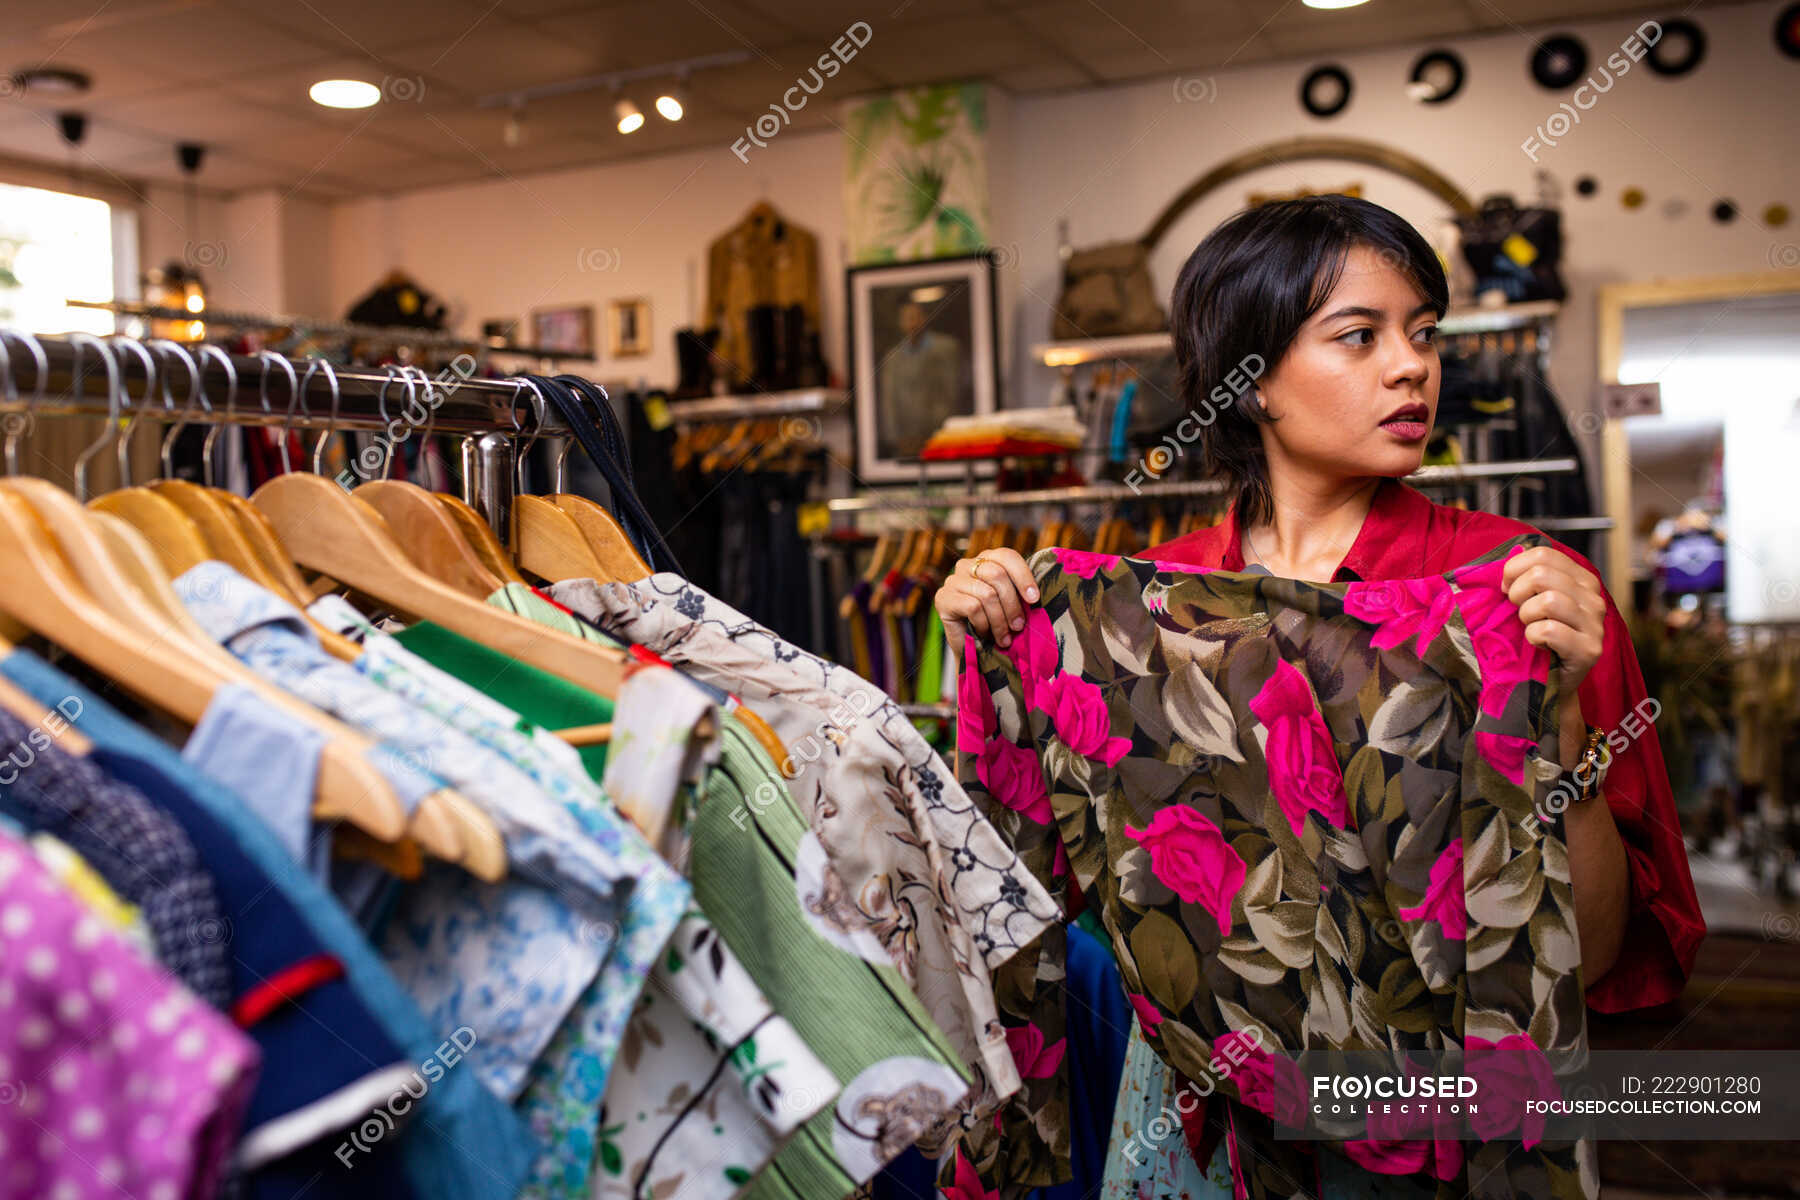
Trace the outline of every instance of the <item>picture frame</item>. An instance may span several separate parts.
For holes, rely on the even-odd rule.
[[[965,478],[971,469],[979,476],[991,475],[997,466],[992,461],[921,463],[918,456],[925,441],[949,416],[989,414],[998,408],[999,380],[995,268],[990,251],[972,255],[848,268],[846,275],[857,477],[864,484],[915,483]]]
[[[643,357],[651,353],[652,345],[650,300],[644,296],[610,301],[608,307],[609,352],[613,358]]]
[[[590,305],[576,305],[553,308],[535,309],[531,314],[532,346],[544,351],[591,358],[595,355],[594,322],[594,308]]]

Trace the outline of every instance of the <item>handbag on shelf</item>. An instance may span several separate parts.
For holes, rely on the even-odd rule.
[[[1051,336],[1059,340],[1163,331],[1168,326],[1167,315],[1157,300],[1149,268],[1149,250],[1142,242],[1134,240],[1111,243],[1073,252],[1064,264],[1062,291],[1056,304]]]

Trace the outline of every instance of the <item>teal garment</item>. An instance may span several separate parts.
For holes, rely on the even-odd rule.
[[[1138,1200],[1142,1197],[1179,1197],[1183,1200],[1235,1200],[1226,1144],[1223,1139],[1203,1168],[1188,1147],[1181,1122],[1181,1108],[1193,1112],[1205,1106],[1198,1095],[1178,1096],[1178,1077],[1144,1040],[1139,1023],[1131,1020],[1099,1200]],[[1338,1155],[1320,1151],[1315,1157],[1320,1171],[1316,1200],[1436,1200],[1436,1189],[1417,1178],[1377,1175]]]
[[[844,1087],[836,1102],[811,1119],[742,1194],[742,1200],[811,1200],[848,1195],[957,1106],[973,1082],[970,1073],[876,942],[866,956],[853,948],[845,923],[833,910],[854,901],[810,884],[810,865],[825,858],[774,765],[753,737],[728,721],[723,729],[723,760],[708,778],[705,796],[691,822],[691,874],[697,900],[770,1001]]]
[[[613,809],[603,796],[598,778],[568,778],[578,757],[563,747],[554,755],[537,744],[536,729],[550,719],[571,725],[612,720],[612,702],[435,626],[415,626],[395,638],[428,665],[422,672],[389,653],[382,662],[362,660],[382,657],[381,634],[365,635],[374,644],[357,663],[383,685],[409,697],[445,722],[496,749],[561,803],[588,835],[606,846],[636,881],[615,940],[596,977],[530,1069],[517,1108],[546,1146],[520,1195],[523,1200],[586,1200],[597,1154],[600,1104],[628,1020],[656,962],[689,904],[690,888]],[[461,682],[510,710],[519,722],[513,730],[496,728],[492,709],[479,703],[452,703],[452,685]],[[581,771],[604,771],[604,744],[596,757],[578,756]],[[559,610],[534,599],[521,610],[530,619]],[[430,671],[441,671],[453,679],[432,686]]]

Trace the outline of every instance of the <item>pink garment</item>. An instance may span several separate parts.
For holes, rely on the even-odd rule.
[[[254,1043],[163,970],[144,959],[55,880],[22,842],[0,832],[0,1200],[197,1200],[215,1195],[260,1066]]]

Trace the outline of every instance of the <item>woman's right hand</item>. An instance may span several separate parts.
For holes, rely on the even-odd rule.
[[[958,559],[953,572],[935,595],[934,603],[944,628],[947,643],[959,663],[963,658],[965,638],[970,631],[995,639],[1001,647],[1009,645],[1013,634],[1024,628],[1026,610],[1039,599],[1035,579],[1021,554],[1014,550],[1002,547],[984,551],[974,559]]]

